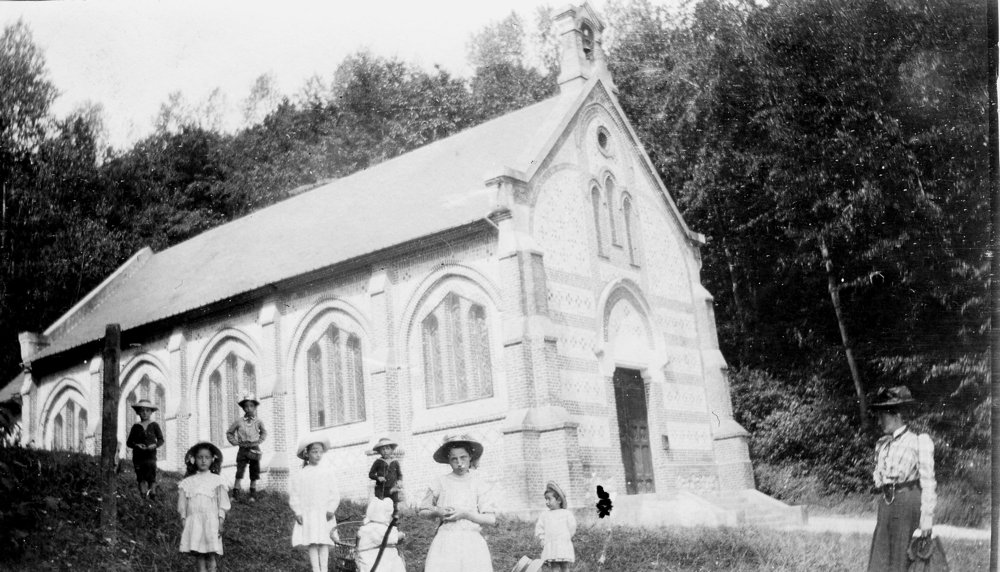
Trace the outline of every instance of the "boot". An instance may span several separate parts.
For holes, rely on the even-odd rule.
[[[257,501],[257,494],[255,489],[250,489],[248,502],[252,503],[256,503]]]
[[[242,493],[241,489],[237,488],[233,488],[232,491],[232,498],[233,502],[238,502],[240,501],[241,493]]]

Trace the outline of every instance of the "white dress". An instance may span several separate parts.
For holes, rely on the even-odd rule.
[[[356,563],[360,572],[369,572],[374,564],[388,524],[376,522],[368,522],[359,528],[357,535],[358,541]],[[379,562],[378,572],[406,572],[405,565],[396,547],[399,540],[398,530],[394,527],[389,535],[387,545]]]
[[[340,496],[332,468],[322,465],[315,466],[310,464],[297,471],[292,477],[289,490],[289,503],[296,517],[302,517],[303,524],[295,523],[292,535],[292,546],[319,544],[333,545],[329,532],[337,524],[335,519],[327,520],[326,513],[334,513],[340,504]]]
[[[488,546],[480,533],[481,526],[468,520],[464,519],[452,522],[445,522],[441,524],[429,548],[425,563],[425,572],[493,572],[492,562]],[[421,508],[449,508],[484,513],[495,513],[496,509],[491,499],[490,488],[475,472],[470,472],[461,478],[452,473],[439,477],[430,488],[421,504]]]
[[[543,550],[540,558],[544,561],[565,562],[575,562],[575,555],[572,538],[576,531],[576,522],[573,513],[566,509],[548,510],[541,515],[536,524],[535,534],[543,542]]]
[[[228,486],[221,476],[210,472],[199,472],[183,479],[178,486],[178,511],[184,523],[180,544],[180,552],[187,552],[224,554],[219,522],[219,518],[225,516],[230,507],[228,492]]]

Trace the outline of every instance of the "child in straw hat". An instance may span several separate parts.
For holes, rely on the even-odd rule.
[[[336,525],[335,514],[340,502],[340,496],[332,469],[328,466],[319,464],[329,445],[326,439],[306,436],[298,443],[297,456],[304,461],[302,468],[293,475],[289,489],[289,503],[295,515],[295,523],[292,535],[292,546],[307,546],[313,572],[327,572],[329,560],[329,547],[333,542],[330,537],[331,528]]]
[[[568,571],[571,565],[575,560],[575,554],[572,542],[572,537],[575,533],[577,524],[572,512],[568,508],[567,498],[562,489],[554,482],[549,481],[544,492],[545,503],[548,510],[540,516],[537,522],[535,534],[542,541],[543,547],[541,558],[548,566],[550,570],[559,571]]]
[[[162,430],[157,423],[151,420],[152,413],[159,409],[147,399],[142,399],[131,407],[141,419],[132,426],[125,445],[133,450],[133,463],[140,493],[148,497],[152,496],[156,480],[157,464],[157,449],[163,446],[165,442]]]
[[[399,460],[391,458],[397,446],[396,442],[388,438],[382,438],[373,446],[373,451],[381,457],[372,464],[368,478],[375,481],[374,496],[379,499],[390,498],[393,503],[394,514],[398,514],[398,504],[400,500],[400,491],[402,487],[402,472]]]

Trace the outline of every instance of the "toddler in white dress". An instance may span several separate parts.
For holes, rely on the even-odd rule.
[[[548,566],[550,570],[559,571],[568,571],[575,560],[575,552],[572,542],[572,538],[576,531],[576,522],[573,513],[569,510],[566,495],[556,483],[549,481],[546,486],[544,494],[545,502],[548,509],[537,521],[535,534],[542,541],[543,547],[541,558]]]

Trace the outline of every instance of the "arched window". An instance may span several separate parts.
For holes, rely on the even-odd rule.
[[[631,198],[626,196],[623,201],[623,217],[624,221],[626,246],[631,264],[637,264],[638,259],[637,252],[635,221]]]
[[[591,190],[593,212],[594,218],[595,232],[597,243],[597,250],[599,255],[604,255],[604,249],[601,226],[602,228],[602,217],[601,215],[602,199],[600,191],[595,185]]]
[[[615,185],[614,180],[609,176],[605,181],[606,203],[608,206],[608,214],[611,242],[614,246],[620,244],[617,236],[615,220],[615,210],[613,206],[616,202],[614,197]]]
[[[306,349],[306,372],[309,401],[311,430],[363,421],[366,417],[362,347],[359,336],[330,324],[316,341]]]
[[[580,28],[582,39],[582,48],[586,59],[591,60],[593,59],[594,42],[594,35],[593,30],[587,22],[581,24]]]
[[[88,416],[86,410],[80,409],[78,423],[78,446],[80,451],[85,451],[85,440],[88,423]]]
[[[216,443],[226,443],[225,433],[232,424],[245,414],[237,402],[243,394],[256,393],[256,376],[254,364],[235,351],[229,351],[208,374],[209,422],[211,440]]]
[[[64,437],[64,425],[62,413],[56,415],[53,424],[53,449],[57,450],[61,450],[65,448]]]
[[[426,405],[431,407],[491,397],[493,392],[491,356],[488,327],[485,308],[454,293],[449,293],[444,299],[422,322]]]
[[[65,440],[64,438],[65,445],[68,450],[74,450],[78,442],[76,431],[76,406],[74,402],[68,401],[65,407]]]

